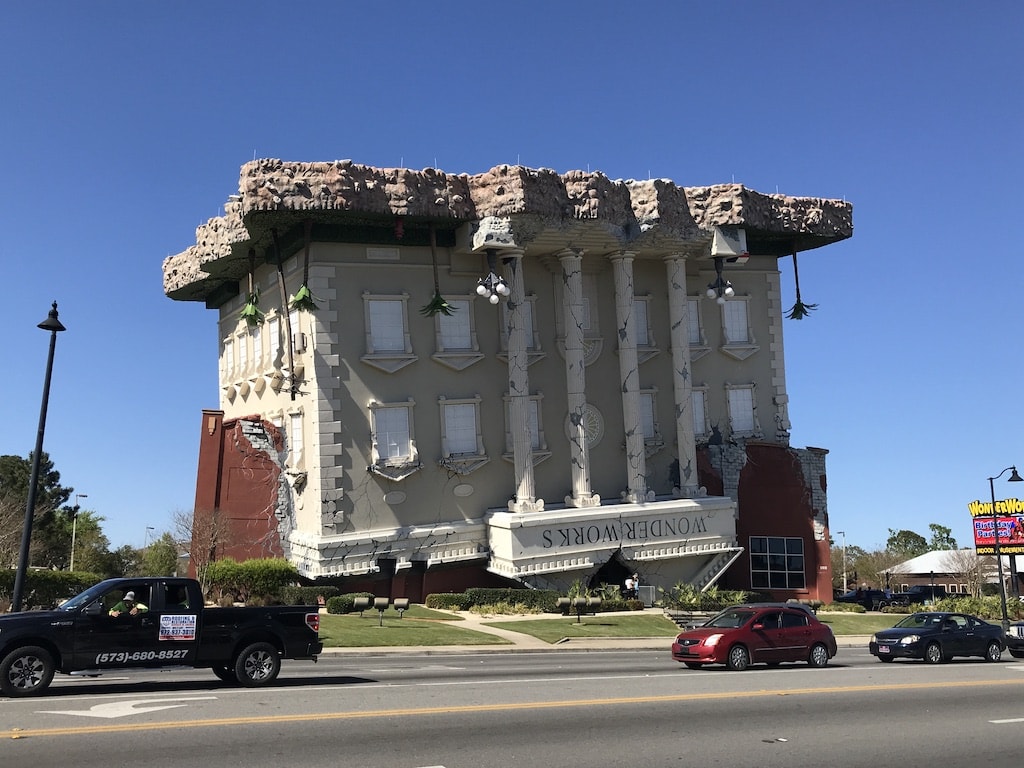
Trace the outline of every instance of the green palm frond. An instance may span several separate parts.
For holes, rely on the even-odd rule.
[[[257,290],[250,293],[247,298],[247,302],[239,315],[243,318],[249,327],[255,327],[261,324],[264,319],[264,314],[259,308],[259,292]]]
[[[819,306],[816,304],[805,304],[799,298],[786,315],[787,319],[799,320],[807,316]]]
[[[420,309],[421,314],[427,317],[431,317],[441,313],[448,316],[452,315],[455,310],[441,295],[439,292],[436,291],[431,301]]]
[[[315,298],[307,285],[303,283],[298,290],[289,300],[289,304],[292,309],[312,312],[318,309]]]

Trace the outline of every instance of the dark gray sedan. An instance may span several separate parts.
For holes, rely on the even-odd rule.
[[[946,612],[919,612],[907,616],[891,628],[878,631],[871,638],[868,650],[882,662],[890,662],[897,658],[923,659],[927,663],[935,664],[947,661],[956,656],[977,656],[991,662],[998,662],[1006,646],[1001,627],[970,615]]]

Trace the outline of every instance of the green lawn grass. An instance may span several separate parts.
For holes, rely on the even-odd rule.
[[[427,618],[418,618],[409,610],[402,619],[389,608],[382,619],[377,611],[369,610],[361,617],[358,613],[341,615],[327,614],[321,616],[319,637],[326,647],[437,646],[462,645],[506,645],[510,642],[497,636],[458,627],[459,618],[447,614],[445,619]]]
[[[565,638],[608,637],[658,637],[673,638],[679,631],[679,626],[662,615],[632,614],[601,615],[600,613],[592,616],[581,616],[578,621],[576,616],[547,619],[534,619],[518,621],[488,621],[489,625],[533,636],[546,642],[553,643]]]
[[[401,619],[393,608],[387,608],[383,617],[375,610],[343,615],[325,614],[321,616],[320,637],[326,647],[426,646],[475,645],[509,645],[508,641],[496,636],[460,627],[461,617],[452,613],[431,610],[419,605],[412,605]],[[663,637],[667,640],[679,632],[679,628],[663,615],[651,613],[599,614],[593,615],[544,618],[488,620],[488,625],[531,636],[553,644],[564,638],[611,637]],[[830,626],[837,637],[853,635],[869,635],[878,630],[893,626],[903,615],[892,614],[823,613],[817,618]]]

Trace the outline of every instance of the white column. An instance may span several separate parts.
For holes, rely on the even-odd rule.
[[[690,357],[688,305],[685,269],[685,255],[674,254],[665,258],[669,306],[670,329],[677,452],[679,467],[679,486],[673,490],[678,496],[690,498],[700,495],[697,468],[696,448],[693,426],[691,362]]]
[[[571,432],[569,439],[572,480],[572,495],[564,497],[566,505],[573,507],[591,507],[600,505],[600,496],[591,493],[589,452],[583,418],[586,405],[583,314],[584,310],[582,284],[581,253],[573,250],[566,250],[557,255],[562,266],[563,290],[565,364],[567,393],[567,409]]]
[[[640,422],[638,369],[636,345],[635,318],[633,311],[634,291],[632,266],[633,254],[629,252],[622,252],[612,257],[615,296],[618,351],[623,417],[625,432],[627,487],[622,496],[625,501],[637,503],[649,500],[646,485],[646,459],[643,433]]]
[[[543,500],[535,499],[535,485],[533,467],[532,443],[529,427],[529,402],[528,357],[525,318],[525,291],[522,273],[522,250],[502,250],[501,257],[505,264],[506,280],[509,286],[507,331],[508,343],[508,373],[510,424],[512,435],[516,496],[508,502],[510,511],[519,512],[539,511],[543,509]]]

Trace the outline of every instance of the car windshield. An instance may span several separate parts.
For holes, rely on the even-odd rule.
[[[106,582],[101,582],[80,593],[61,604],[57,609],[61,611],[73,611],[87,604],[96,598],[101,596],[110,589],[110,585]]]
[[[755,612],[750,610],[726,610],[714,617],[702,626],[717,628],[736,628],[741,626],[751,619]]]
[[[944,618],[944,614],[926,613],[916,613],[908,616],[897,623],[893,628],[910,629],[916,629],[940,626]]]

